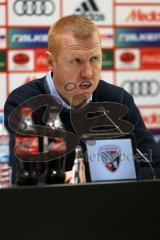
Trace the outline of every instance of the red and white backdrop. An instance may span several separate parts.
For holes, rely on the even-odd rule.
[[[49,26],[62,16],[74,14],[86,15],[98,25],[101,34],[103,53],[103,62],[102,79],[111,83],[121,86],[132,94],[141,112],[146,125],[153,133],[155,137],[160,138],[160,0],[65,0],[0,0],[0,111],[3,115],[3,108],[7,95],[14,89],[22,84],[32,80],[45,74],[48,70],[45,60],[45,51],[47,48],[47,35]]]

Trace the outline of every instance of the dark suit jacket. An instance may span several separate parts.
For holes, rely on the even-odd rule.
[[[140,151],[146,155],[150,156],[150,160],[155,169],[157,177],[160,177],[160,153],[159,146],[155,142],[152,136],[145,126],[142,119],[139,111],[135,104],[132,96],[123,89],[117,86],[107,83],[102,80],[100,81],[97,88],[93,94],[92,102],[111,102],[120,103],[128,107],[128,113],[122,118],[130,122],[134,125],[134,132],[136,140],[137,147]],[[13,172],[15,175],[15,159],[13,150],[15,135],[8,125],[8,118],[10,114],[14,109],[25,101],[33,97],[40,95],[46,94],[50,94],[48,86],[45,77],[44,77],[23,85],[13,91],[9,96],[5,104],[4,110],[5,118],[5,125],[10,133],[11,138],[10,145],[11,154],[10,159],[11,164],[13,167]],[[145,161],[141,161],[138,165],[139,178],[152,178],[153,174],[149,166]],[[69,111],[63,108],[61,115],[62,120],[66,129],[70,131],[74,132],[70,119]],[[42,118],[45,110],[43,106],[43,108],[34,112],[34,120],[36,124],[40,125],[44,125]],[[68,156],[68,158],[66,166],[66,170],[70,170],[72,168],[74,157],[74,152]],[[42,146],[42,142],[40,138],[40,149]],[[80,124],[82,124],[81,121],[80,119]]]

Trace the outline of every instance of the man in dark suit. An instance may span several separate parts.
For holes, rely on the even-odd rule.
[[[133,124],[134,128],[133,132],[136,138],[137,147],[139,151],[150,156],[149,160],[155,169],[155,173],[159,178],[160,156],[159,150],[152,136],[147,130],[144,124],[139,111],[135,104],[131,95],[121,88],[105,82],[100,79],[102,63],[102,53],[100,41],[100,36],[96,25],[85,17],[72,15],[70,16],[64,17],[58,21],[50,28],[48,38],[48,50],[46,53],[46,59],[50,72],[43,78],[35,80],[16,89],[11,93],[6,102],[4,110],[5,112],[5,124],[11,135],[11,160],[15,170],[15,161],[13,149],[15,142],[15,134],[10,128],[8,124],[8,118],[12,111],[21,104],[33,97],[45,94],[50,94],[53,98],[56,97],[62,102],[63,108],[60,115],[63,123],[67,130],[76,134],[70,118],[70,109],[74,108],[83,107],[92,102],[105,102],[118,103],[127,106],[128,110],[127,114],[124,117],[120,115],[125,120]],[[152,178],[153,174],[148,163],[144,160],[139,163],[139,174],[140,178]],[[74,159],[74,153],[68,155],[68,159],[66,165],[66,181],[69,181],[71,177],[71,171]],[[39,125],[45,125],[42,120],[45,109],[35,111],[34,116],[35,123]],[[79,115],[80,124],[83,125],[83,120]]]

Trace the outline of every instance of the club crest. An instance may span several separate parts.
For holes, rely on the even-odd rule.
[[[107,169],[113,172],[117,170],[118,166],[119,166],[121,153],[120,147],[115,145],[104,145],[106,146],[101,146],[98,153],[98,157],[101,162],[102,160],[102,162]]]

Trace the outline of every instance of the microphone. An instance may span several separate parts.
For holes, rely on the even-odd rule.
[[[120,126],[117,126],[115,122],[110,118],[106,112],[106,109],[103,107],[99,107],[98,110],[98,112],[102,112],[114,126],[122,135],[126,135],[125,134],[119,127]],[[137,147],[136,150],[141,156],[148,164],[151,169],[153,177],[153,179],[156,179],[156,174],[154,169],[151,163],[145,156]]]

